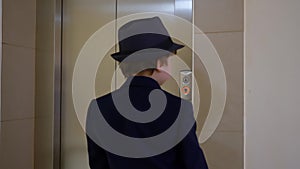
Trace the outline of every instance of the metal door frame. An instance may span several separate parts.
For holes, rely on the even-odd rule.
[[[62,34],[63,10],[62,6],[63,4],[63,0],[54,0],[55,2],[55,7],[54,28],[54,119],[53,140],[53,169],[59,169],[61,168],[60,163],[61,165],[61,102],[62,92],[61,88],[62,84]]]
[[[1,43],[0,50],[0,122],[1,124],[2,111],[2,104],[1,106],[2,99],[1,101],[2,95],[1,93],[2,89],[2,84],[1,86],[2,82],[2,24],[3,26],[2,21],[2,0],[0,0],[0,39]],[[0,126],[0,134],[1,132],[1,125]]]

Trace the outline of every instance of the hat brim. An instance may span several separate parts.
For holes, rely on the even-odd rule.
[[[176,50],[180,49],[184,47],[184,45],[173,43],[172,44],[168,49],[161,49],[165,51],[166,52],[157,52],[153,53],[153,57],[161,57],[166,55],[166,53],[178,51]],[[119,62],[123,61],[126,57],[132,54],[133,53],[127,53],[118,52],[111,54],[111,57],[117,61]],[[146,58],[149,59],[151,58]]]

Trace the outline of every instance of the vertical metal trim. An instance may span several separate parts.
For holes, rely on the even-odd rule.
[[[1,93],[2,89],[2,0],[0,0],[0,43],[1,41],[0,50],[0,122],[1,124],[2,110],[2,104],[1,106],[2,100],[2,91]],[[1,126],[3,125],[0,125],[0,135],[1,133]]]
[[[194,47],[194,0],[174,0],[174,15],[185,19],[191,22],[192,23],[191,32],[192,51],[191,56],[192,57],[191,62],[192,72],[195,73],[195,67],[194,62],[195,64]],[[196,81],[195,77],[192,77],[192,97],[191,101],[193,105],[194,103],[194,94],[194,86],[196,82]]]
[[[195,74],[195,51],[194,53],[195,49],[195,18],[194,14],[195,6],[194,7],[195,3],[194,0],[192,0],[192,67],[193,77],[192,75],[193,80],[191,81],[193,81],[192,86],[192,91],[194,91],[195,91],[195,85],[196,81]],[[194,103],[195,101],[194,96],[195,98],[195,96],[194,92],[192,94],[192,104],[195,105]]]
[[[115,52],[117,52],[117,48],[116,44],[117,46],[118,36],[117,24],[118,14],[118,0],[116,0],[115,3],[115,49],[114,47]],[[115,76],[115,81],[114,90],[118,89],[117,88],[117,76]],[[117,61],[114,61],[114,66],[115,70],[113,71],[116,71],[118,66],[118,65]]]
[[[175,15],[183,18],[191,22],[192,22],[193,8],[193,0],[175,0],[174,2],[175,8],[174,13]]]
[[[61,69],[62,63],[62,15],[62,0],[55,0],[55,6],[54,27],[54,118],[53,139],[53,169],[60,169],[61,159],[61,96],[62,74],[62,67]]]

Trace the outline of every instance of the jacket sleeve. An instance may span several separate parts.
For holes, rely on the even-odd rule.
[[[193,125],[189,132],[179,144],[179,159],[184,169],[208,169],[208,166],[203,152],[199,144],[196,132],[197,125],[193,115],[193,111],[192,104],[189,104],[189,108],[187,113],[186,111],[186,113],[189,119],[193,119],[188,121],[189,123],[193,122]]]
[[[100,146],[91,138],[96,135],[97,131],[95,124],[96,123],[95,121],[94,114],[97,113],[95,110],[98,110],[94,107],[98,105],[97,104],[96,100],[92,100],[90,104],[87,112],[86,123],[86,137],[87,143],[88,157],[90,169],[109,169],[108,161],[107,158],[107,154],[105,150]]]
[[[208,166],[203,152],[198,142],[198,140],[196,134],[196,122],[195,124],[191,130],[188,134],[182,141],[180,144],[180,159],[182,160],[182,164],[184,167],[184,169],[208,169]]]
[[[109,169],[109,167],[105,150],[103,149],[95,143],[94,142],[88,135],[86,135],[87,141],[88,155],[89,165],[91,169]]]

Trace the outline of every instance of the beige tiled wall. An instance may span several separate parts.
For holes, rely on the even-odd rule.
[[[34,106],[35,62],[35,14],[35,0],[2,0],[3,14],[3,30],[2,53],[2,76],[1,113],[0,160],[0,169],[16,169],[25,168],[32,169],[34,162],[34,143],[33,139],[34,133]]]
[[[201,145],[205,153],[210,169],[243,169],[243,104],[243,30],[243,0],[194,0],[194,17],[196,26],[209,38],[217,51],[223,64],[225,71],[227,83],[227,98],[223,116],[218,127],[214,133],[206,142]],[[195,38],[201,35],[201,32],[195,32]]]
[[[207,33],[222,32],[230,31],[231,32],[239,32],[243,31],[243,15],[244,5],[243,0],[194,0],[194,8],[195,22],[196,26],[200,28],[203,32]]]

